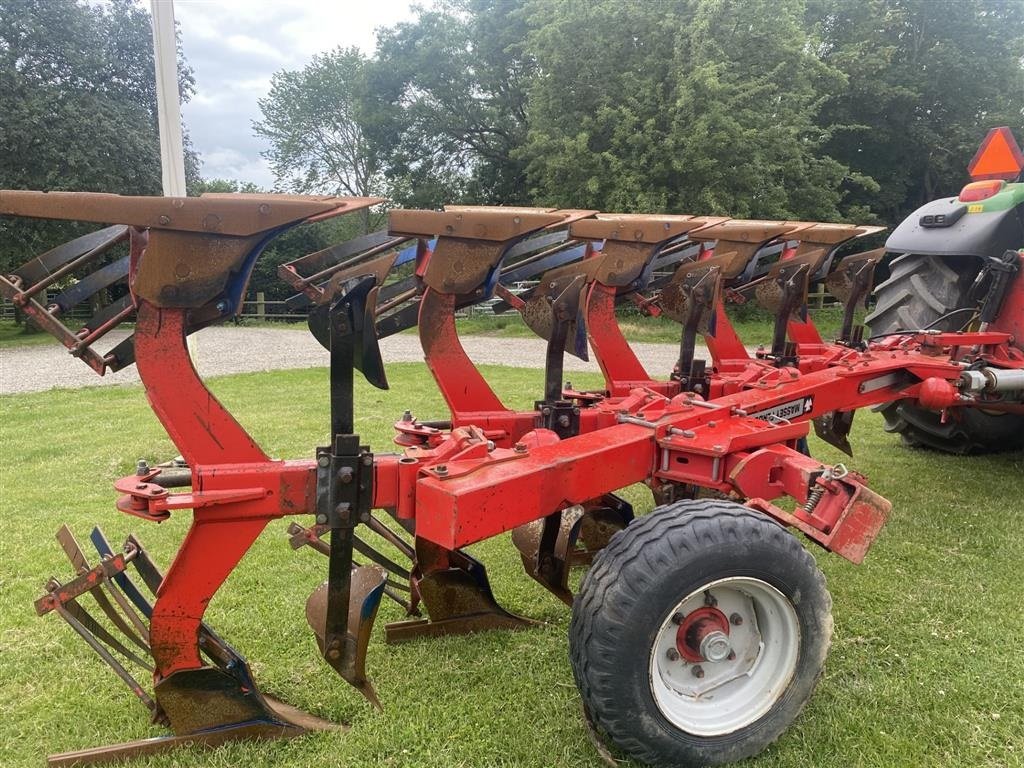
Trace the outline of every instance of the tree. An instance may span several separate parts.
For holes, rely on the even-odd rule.
[[[530,87],[530,132],[522,154],[527,158],[533,194],[541,203],[611,210],[653,210],[751,217],[839,219],[842,181],[847,169],[821,151],[822,134],[814,122],[822,94],[841,85],[841,75],[814,57],[803,23],[804,0],[688,0],[684,2],[621,3],[614,0],[534,0],[528,5],[532,30],[527,44],[540,73]]]
[[[844,87],[843,75],[813,54],[813,40],[804,27],[805,0],[698,0],[692,3],[693,17],[680,30],[673,59],[678,84],[673,111],[674,123],[669,147],[680,182],[679,204],[682,209],[744,217],[832,220],[842,219],[843,184],[870,184],[869,180],[849,175],[847,168],[823,151],[824,135],[816,122],[822,97]]]
[[[52,190],[99,191],[127,194],[159,194],[161,179],[152,37],[149,15],[130,0],[114,0],[101,6],[74,0],[0,0],[0,187]],[[85,231],[72,225],[16,219],[0,220],[0,270],[22,262],[33,253]],[[179,61],[181,98],[188,99],[194,87],[190,68]],[[189,164],[194,173],[197,164],[193,154]]]
[[[207,193],[235,193],[252,194],[265,193],[266,191],[258,185],[252,182],[221,178],[205,179],[201,178],[189,188],[189,195],[197,196]]]
[[[811,0],[807,14],[820,31],[821,59],[844,73],[848,84],[826,97],[819,119],[827,138],[824,148],[830,156],[875,180],[879,188],[852,192],[853,200],[878,211],[892,224],[929,199],[955,194],[966,179],[966,166],[989,127],[1010,125],[1021,135],[1024,119],[1024,3],[1007,0]]]
[[[527,164],[531,197],[544,204],[607,210],[671,210],[674,206],[676,175],[667,151],[676,83],[672,70],[674,42],[679,26],[687,23],[685,3],[624,3],[613,0],[532,0],[526,7],[531,28],[525,46],[535,62],[537,74],[530,84],[527,110],[530,120],[528,138],[517,154]]]
[[[379,32],[376,56],[372,64],[369,94],[372,100],[373,128],[371,134],[387,164],[386,170],[394,197],[403,204],[434,206],[464,197],[479,203],[525,204],[528,200],[525,161],[516,154],[527,134],[526,87],[534,75],[533,61],[523,48],[529,30],[521,0],[444,0],[428,10],[419,7],[416,19]]]
[[[380,158],[366,136],[364,124],[365,80],[366,60],[357,48],[339,49],[315,57],[300,71],[280,71],[273,76],[269,95],[258,102],[263,118],[253,124],[254,133],[270,142],[270,147],[261,154],[269,161],[277,179],[277,188],[293,192],[373,196],[383,190]],[[369,211],[364,209],[364,228],[369,231]]]

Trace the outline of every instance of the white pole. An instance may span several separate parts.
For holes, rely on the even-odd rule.
[[[178,84],[177,53],[173,0],[151,0],[160,147],[163,196],[184,197],[186,193],[180,95]],[[193,363],[197,363],[198,349],[194,334],[188,336],[188,347]]]
[[[186,192],[180,99],[178,84],[177,57],[173,0],[151,0],[156,77],[159,132],[160,139],[163,192],[164,196],[185,196]]]

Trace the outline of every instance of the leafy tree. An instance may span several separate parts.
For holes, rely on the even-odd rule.
[[[363,119],[366,62],[358,48],[339,49],[316,56],[300,71],[280,71],[273,76],[269,95],[258,102],[263,118],[253,124],[255,134],[269,141],[271,147],[262,154],[268,159],[277,178],[277,188],[293,192],[372,196],[380,192],[383,186],[380,157],[366,137]],[[369,231],[369,212],[364,210],[364,228]]]
[[[104,191],[125,194],[160,194],[161,177],[151,25],[148,13],[129,0],[115,0],[101,5],[73,0],[0,0],[0,187],[54,190]],[[15,219],[0,220],[0,268],[6,269],[27,259],[31,254],[86,230],[73,225]],[[192,71],[182,62],[178,63],[182,99],[187,99],[193,91]],[[193,174],[198,166],[193,153],[188,164]]]
[[[989,127],[1009,124],[1020,135],[1024,122],[1024,2],[1008,0],[810,0],[807,17],[819,28],[821,60],[843,71],[849,85],[828,95],[819,119],[827,137],[826,153],[877,182],[878,188],[852,192],[854,200],[881,213],[892,224],[918,206],[935,197],[955,194],[966,179],[966,165]]]
[[[685,2],[620,3],[613,0],[532,0],[529,6],[532,28],[528,45],[540,73],[529,91],[530,134],[522,155],[527,156],[534,195],[546,203],[612,210],[661,210],[738,216],[838,219],[844,167],[821,151],[821,132],[814,123],[822,94],[841,85],[843,76],[814,57],[803,25],[804,0],[689,0]]]
[[[252,182],[220,178],[200,179],[190,187],[189,194],[197,196],[207,193],[241,193],[250,194],[267,192],[263,188]]]
[[[682,209],[723,213],[739,217],[842,219],[840,182],[871,183],[864,179],[849,176],[846,168],[822,150],[823,134],[815,123],[822,96],[843,87],[842,73],[819,60],[811,51],[813,41],[804,28],[804,0],[702,0],[692,3],[693,19],[681,28],[673,63],[679,83],[673,111],[674,122],[670,150],[681,182],[679,200]]]
[[[624,3],[613,0],[531,0],[526,7],[531,28],[526,47],[536,63],[537,75],[530,84],[528,106],[530,121],[527,140],[517,155],[527,163],[531,196],[544,204],[611,210],[668,210],[674,207],[677,179],[667,145],[672,128],[672,110],[676,88],[672,60],[677,29],[688,23],[685,4],[664,2]]]
[[[527,137],[526,87],[534,75],[533,61],[524,48],[528,27],[521,0],[443,0],[430,9],[418,8],[416,19],[379,32],[377,50],[370,74],[373,124],[371,135],[386,159],[392,195],[403,204],[432,206],[463,197],[479,203],[522,204],[528,202],[525,163],[516,153]]]

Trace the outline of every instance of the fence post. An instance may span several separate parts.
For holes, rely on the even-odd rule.
[[[265,292],[259,291],[256,295],[256,317],[261,320],[265,319],[266,311],[266,307]]]

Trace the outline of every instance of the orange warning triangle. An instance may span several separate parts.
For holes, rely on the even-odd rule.
[[[1015,140],[1008,126],[991,129],[968,166],[970,177],[975,180],[998,179],[1014,181],[1024,168],[1024,155]]]

